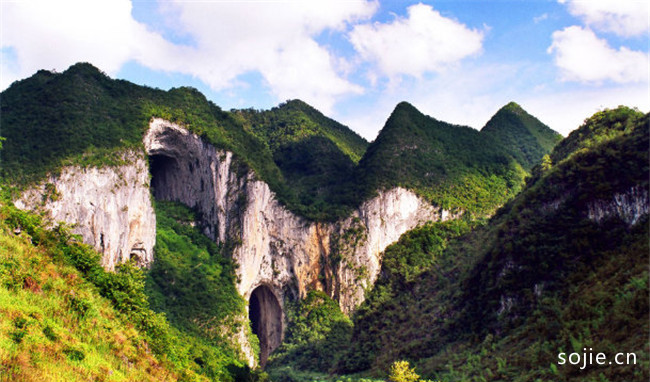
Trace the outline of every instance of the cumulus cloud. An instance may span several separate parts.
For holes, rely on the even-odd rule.
[[[585,24],[594,29],[605,32],[611,32],[621,36],[628,37],[646,34],[650,31],[650,23],[648,19],[648,14],[650,5],[647,1],[631,0],[560,0],[560,4],[567,4],[569,12],[573,15],[582,19]]]
[[[336,97],[348,93],[362,93],[362,88],[346,80],[339,69],[340,59],[316,42],[316,36],[327,30],[344,30],[351,23],[369,18],[376,11],[378,3],[365,1],[337,2],[335,7],[329,1],[314,1],[258,2],[226,2],[214,3],[177,1],[164,4],[162,8],[171,25],[175,25],[177,32],[191,36],[196,46],[194,52],[183,58],[182,67],[170,67],[164,62],[159,63],[161,69],[181,71],[194,75],[216,90],[232,86],[239,75],[252,71],[259,72],[275,95],[280,99],[301,98],[327,111],[332,107]]]
[[[236,86],[239,75],[254,71],[259,72],[272,93],[280,99],[303,98],[326,111],[332,107],[336,97],[349,93],[361,93],[363,89],[347,80],[340,65],[345,63],[316,41],[317,36],[327,30],[344,31],[352,23],[369,18],[377,9],[378,3],[372,0],[337,2],[335,6],[324,0],[305,1],[291,0],[280,2],[198,2],[176,1],[160,3],[161,12],[167,19],[165,25],[180,35],[189,36],[190,45],[174,44],[135,20],[131,14],[132,6],[130,0],[88,1],[63,0],[59,1],[36,1],[2,2],[2,88],[8,86],[10,81],[30,75],[40,68],[63,70],[75,62],[84,61],[92,63],[110,74],[115,74],[125,62],[136,61],[150,69],[191,75],[218,91]]]
[[[61,70],[79,61],[91,62],[109,73],[114,73],[128,60],[138,56],[143,47],[150,51],[174,51],[173,47],[158,35],[148,31],[145,26],[133,20],[131,16],[131,3],[127,0],[116,0],[112,1],[42,1],[2,2],[1,25],[2,31],[3,69],[2,88],[9,86],[9,81],[30,75],[39,69],[54,69]],[[13,54],[9,57],[3,53],[10,49]],[[4,60],[9,60],[12,64],[6,64]]]
[[[421,3],[408,7],[408,18],[397,17],[393,22],[355,25],[349,36],[351,42],[363,60],[374,62],[381,73],[390,77],[404,74],[415,76],[420,76],[427,72],[437,72],[464,58],[481,52],[484,32],[470,28],[455,20],[444,17],[430,6]]]
[[[610,80],[617,83],[628,83],[648,81],[648,69],[650,62],[647,53],[633,50],[623,47],[617,50],[610,47],[606,40],[598,38],[592,30],[577,26],[571,26],[559,31],[554,32],[552,36],[553,42],[547,52],[555,54],[555,64],[561,69],[563,81],[600,82],[606,80]]]

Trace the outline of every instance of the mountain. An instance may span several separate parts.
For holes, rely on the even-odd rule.
[[[30,78],[16,82],[3,92],[0,101],[1,112],[2,134],[6,141],[3,147],[2,176],[15,183],[26,184],[42,178],[48,172],[55,171],[65,164],[108,165],[115,164],[115,152],[141,147],[142,137],[152,117],[157,116],[181,123],[187,128],[217,146],[230,150],[244,163],[253,168],[260,177],[275,187],[281,190],[281,176],[266,146],[252,134],[248,133],[231,116],[209,101],[194,88],[177,88],[167,92],[137,85],[124,81],[111,79],[89,63],[78,63],[62,73],[54,73],[42,70]]]
[[[357,176],[366,194],[382,189],[400,186],[412,189],[431,202],[446,209],[484,213],[492,211],[519,190],[526,174],[522,164],[516,160],[517,149],[509,150],[490,135],[465,126],[452,125],[424,115],[407,102],[401,102],[394,110],[376,139],[368,148],[357,169]]]
[[[304,206],[301,212],[309,216],[321,216],[325,219],[344,216],[358,203],[350,191],[354,186],[352,176],[354,168],[368,146],[368,142],[347,127],[325,116],[317,110],[300,100],[291,100],[267,111],[245,110],[232,110],[236,115],[242,118],[242,122],[246,128],[268,144],[275,162],[280,169],[289,189],[293,190],[298,201],[297,205]]]
[[[446,209],[484,213],[489,213],[517,192],[527,171],[538,157],[549,150],[554,134],[526,113],[508,105],[497,114],[481,133],[467,127],[455,126],[425,116],[405,102],[398,105],[375,141],[370,145],[350,129],[327,117],[302,101],[292,100],[268,111],[244,110],[223,111],[195,89],[185,87],[164,91],[111,79],[90,64],[79,62],[61,74],[40,70],[30,78],[12,84],[0,97],[2,137],[6,139],[2,153],[2,177],[14,184],[29,185],[68,164],[88,166],[119,165],[121,156],[114,153],[140,148],[142,137],[152,117],[160,117],[178,123],[216,147],[232,152],[242,166],[249,168],[275,192],[279,201],[292,211],[311,220],[332,221],[346,216],[379,189],[400,186],[414,190],[422,197]],[[507,144],[510,135],[527,136]],[[518,131],[521,124],[535,140]],[[530,151],[536,153],[534,157],[527,156]]]
[[[315,136],[321,136],[329,139],[348,157],[356,164],[369,146],[367,141],[349,128],[326,116],[301,100],[290,100],[266,111],[257,111],[253,109],[233,110],[232,112],[242,116],[250,130],[268,142],[273,152],[282,147]]]
[[[433,223],[404,234],[399,242],[386,249],[380,277],[355,316],[350,350],[340,356],[338,372],[356,372],[370,369],[380,372],[397,360],[408,359],[428,378],[446,380],[567,380],[576,381],[609,380],[646,380],[648,376],[648,268],[648,175],[649,116],[624,107],[597,113],[554,150],[550,157],[564,158],[545,170],[487,223],[464,221]],[[585,349],[611,357],[618,351],[636,353],[636,365],[589,366],[583,371],[578,366],[558,364],[560,352],[583,354]]]
[[[499,110],[487,123],[481,130],[482,134],[491,136],[505,146],[508,150],[527,171],[531,170],[533,166],[539,163],[544,155],[549,153],[558,142],[562,140],[562,136],[544,124],[521,108],[518,104],[511,102]]]
[[[358,373],[352,379],[410,373],[407,360],[426,378],[454,381],[477,380],[647,380],[648,360],[648,116],[625,107],[599,112],[552,149],[558,136],[513,103],[506,106],[480,131],[435,120],[407,103],[399,103],[372,144],[300,101],[293,100],[267,111],[243,110],[223,111],[191,87],[162,91],[111,79],[89,64],[76,64],[62,74],[43,71],[10,87],[0,96],[2,136],[0,219],[0,373],[13,379],[88,378],[250,381],[293,381],[336,380],[338,374]],[[634,352],[639,364],[581,368],[558,363],[558,354],[589,348],[607,353]],[[270,372],[251,371],[258,364]]]
[[[233,345],[233,334],[239,327],[230,320],[243,315],[244,301],[236,292],[233,280],[232,260],[221,255],[216,245],[188,224],[192,216],[185,206],[166,205],[159,209],[159,261],[149,273],[129,263],[119,265],[112,273],[100,267],[101,254],[84,244],[64,224],[52,228],[41,216],[17,209],[11,202],[8,188],[0,190],[0,327],[0,381],[34,381],[60,378],[69,381],[106,380],[143,381],[235,381],[245,377],[254,382],[260,373],[250,371]],[[209,322],[219,320],[224,326],[225,333],[208,332]],[[173,307],[166,310],[169,314],[160,313],[161,307],[173,301]],[[192,288],[191,297],[182,294]]]

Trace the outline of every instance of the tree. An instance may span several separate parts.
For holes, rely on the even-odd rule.
[[[389,382],[418,382],[420,379],[419,375],[412,369],[407,361],[395,361],[391,366],[389,378]]]
[[[545,172],[549,170],[552,166],[552,161],[549,155],[547,154],[543,156],[541,164],[542,170]]]

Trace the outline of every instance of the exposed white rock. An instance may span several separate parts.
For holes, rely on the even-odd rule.
[[[627,224],[631,226],[637,223],[641,217],[648,214],[649,210],[649,197],[648,190],[640,186],[635,186],[625,192],[615,194],[611,200],[598,200],[589,204],[588,209],[588,218],[598,223],[612,216],[617,216]]]
[[[249,169],[243,173],[231,153],[216,149],[182,127],[161,119],[153,119],[144,140],[147,153],[161,162],[161,167],[152,169],[154,194],[162,199],[179,201],[199,211],[207,234],[218,242],[230,241],[237,243],[232,254],[238,265],[238,290],[247,300],[258,285],[270,286],[282,296],[288,290],[303,298],[310,289],[324,290],[338,301],[343,311],[349,313],[364,300],[364,290],[375,281],[381,267],[381,254],[388,245],[394,242],[405,232],[429,220],[439,220],[453,217],[446,211],[440,211],[411,192],[401,188],[380,192],[378,196],[364,203],[348,218],[336,223],[323,223],[313,222],[292,213],[279,203],[266,183],[257,179]],[[335,262],[330,261],[333,254],[340,259]]]
[[[313,222],[292,213],[279,203],[268,185],[233,157],[232,153],[217,149],[180,126],[161,119],[153,119],[143,140],[150,167],[141,155],[131,154],[130,165],[97,169],[73,167],[64,168],[59,177],[51,177],[36,188],[25,193],[17,204],[25,208],[43,208],[49,211],[53,219],[76,224],[75,232],[104,254],[103,265],[109,269],[133,255],[137,255],[144,265],[152,261],[152,248],[155,242],[155,217],[150,200],[149,175],[151,170],[151,189],[156,198],[181,202],[196,210],[205,234],[217,242],[232,244],[232,256],[237,265],[238,291],[247,301],[258,286],[268,287],[283,308],[286,298],[304,297],[311,289],[323,290],[338,302],[343,311],[349,314],[364,300],[364,290],[373,284],[380,272],[382,251],[405,232],[427,221],[454,218],[452,214],[434,207],[406,189],[398,188],[383,191],[357,208],[350,217],[334,223]],[[57,200],[42,202],[47,183],[52,183],[61,197]],[[243,330],[238,337],[250,364],[255,364]],[[269,340],[269,353],[278,343],[279,336]]]
[[[153,259],[153,249],[156,233],[155,213],[150,199],[148,166],[144,156],[130,152],[122,155],[128,164],[119,166],[99,168],[92,167],[84,168],[77,166],[65,167],[58,176],[50,176],[45,181],[25,192],[15,204],[18,208],[46,211],[53,224],[62,221],[73,226],[72,232],[82,236],[84,242],[91,245],[102,254],[102,265],[108,269],[113,269],[116,264],[134,258],[140,265],[148,265]]]

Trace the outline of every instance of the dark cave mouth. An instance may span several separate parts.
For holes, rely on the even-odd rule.
[[[249,300],[249,316],[252,332],[258,337],[260,348],[259,361],[261,366],[264,367],[271,352],[279,346],[282,340],[282,309],[277,298],[271,289],[267,286],[261,285],[253,291]]]
[[[150,183],[153,195],[158,200],[167,200],[166,195],[166,191],[175,179],[174,173],[178,172],[180,168],[177,160],[170,156],[162,154],[149,155],[149,169],[151,177],[151,183]]]

